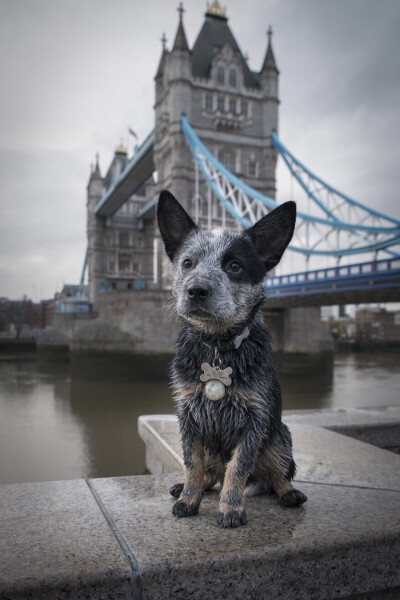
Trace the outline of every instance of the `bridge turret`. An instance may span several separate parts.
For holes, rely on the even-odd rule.
[[[166,50],[166,37],[162,37],[163,50],[157,73],[155,77],[156,87],[155,118],[156,122],[154,155],[155,165],[158,175],[158,187],[171,189],[181,200],[183,204],[187,203],[186,208],[190,210],[193,182],[193,167],[181,129],[181,116],[184,112],[190,120],[192,109],[192,70],[191,55],[183,24],[183,7],[181,2],[178,9],[179,15],[179,22],[173,46],[171,51]]]
[[[97,203],[103,192],[103,178],[101,174],[99,162],[99,156],[97,153],[95,167],[92,169],[87,189],[87,218],[88,262],[89,300],[96,306],[98,291],[101,286],[103,278],[102,274],[103,270],[103,261],[101,249],[102,245],[101,241],[103,236],[104,226],[104,220],[99,220],[95,214],[95,208]]]
[[[264,121],[268,126],[271,129],[278,131],[278,104],[279,106],[278,87],[279,71],[276,64],[274,53],[272,47],[272,38],[273,32],[271,26],[267,30],[268,43],[264,61],[259,76],[264,98]],[[269,131],[265,134],[270,135]]]

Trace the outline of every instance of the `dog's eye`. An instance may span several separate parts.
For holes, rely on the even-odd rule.
[[[238,261],[234,260],[233,261],[229,263],[228,268],[229,271],[236,274],[242,271],[242,266]]]
[[[191,259],[187,258],[185,258],[182,264],[185,269],[190,269],[192,267],[193,263]]]

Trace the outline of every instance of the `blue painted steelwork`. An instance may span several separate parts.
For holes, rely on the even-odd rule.
[[[88,256],[88,247],[87,245],[86,249],[83,267],[82,270],[80,281],[78,293],[78,297],[81,298],[83,294],[84,281],[86,269],[87,268]]]
[[[387,219],[397,227],[376,226],[348,223],[333,216],[330,211],[324,211],[330,219],[325,219],[298,211],[298,218],[304,222],[316,226],[320,225],[329,228],[329,233],[325,234],[326,240],[332,231],[346,231],[353,234],[357,241],[368,235],[375,236],[379,234],[389,236],[384,239],[370,241],[362,246],[350,245],[346,248],[341,247],[336,249],[331,247],[325,250],[316,250],[316,244],[312,247],[296,246],[293,239],[289,249],[307,256],[331,256],[339,258],[345,255],[361,254],[383,250],[394,256],[399,255],[387,249],[400,243],[400,222],[363,206],[359,203],[352,201],[354,205],[363,209],[369,215]],[[184,114],[181,119],[182,129],[194,158],[206,181],[219,201],[234,218],[244,227],[248,227],[253,224],[251,220],[238,213],[233,204],[224,194],[214,180],[206,163],[208,163],[233,186],[236,191],[240,190],[252,200],[258,202],[269,210],[275,208],[279,205],[273,200],[265,196],[242,181],[222,165],[211,153],[201,141],[190,125]],[[341,194],[342,199],[348,198]],[[330,187],[331,192],[335,190]],[[322,184],[322,180],[317,180]]]
[[[356,206],[376,217],[385,219],[392,222],[397,226],[394,228],[378,228],[380,231],[385,230],[389,231],[398,229],[400,226],[400,221],[396,219],[366,206],[344,194],[327,183],[313,173],[286,148],[278,138],[276,133],[272,131],[272,139],[274,146],[284,160],[290,171],[294,176],[306,192],[308,196],[312,198],[318,204],[322,210],[328,214],[330,213],[325,206],[321,204],[318,200],[294,169],[287,157],[290,157],[291,161],[297,165],[313,179],[317,181],[325,188],[334,194],[340,197],[348,203],[354,206]],[[355,225],[356,229],[361,227]],[[336,216],[332,216],[336,221]]]
[[[328,294],[350,291],[364,290],[370,286],[379,289],[400,286],[400,258],[394,258],[383,260],[328,268],[279,276],[271,276],[266,279],[267,296],[271,298],[307,295],[314,294]]]

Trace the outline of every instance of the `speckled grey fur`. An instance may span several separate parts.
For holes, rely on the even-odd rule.
[[[197,513],[203,489],[211,488],[218,480],[223,484],[218,522],[227,527],[235,527],[247,522],[243,504],[245,484],[258,484],[257,489],[265,491],[272,488],[278,495],[283,506],[298,506],[307,498],[288,484],[295,474],[290,432],[281,420],[281,394],[274,368],[269,334],[259,309],[264,299],[264,278],[267,271],[278,263],[293,234],[295,219],[295,203],[286,203],[262,219],[251,229],[244,232],[198,229],[170,192],[162,191],[158,205],[158,222],[168,255],[172,261],[174,274],[172,293],[176,310],[184,324],[178,337],[172,369],[172,379],[179,421],[186,474],[185,486],[175,485],[170,493],[179,498],[172,511],[177,516],[190,516]],[[213,363],[215,348],[219,348],[218,356],[221,368],[232,367],[232,385],[226,388],[225,397],[215,402],[206,397],[200,377],[202,362]],[[233,340],[248,325],[250,333],[237,349],[228,349]],[[201,475],[205,464],[204,481]]]

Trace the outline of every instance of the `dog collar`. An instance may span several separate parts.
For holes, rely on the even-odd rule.
[[[250,331],[247,325],[240,335],[238,335],[228,344],[224,346],[212,346],[203,341],[205,345],[214,351],[214,357],[212,365],[206,362],[202,363],[201,367],[203,372],[200,377],[201,382],[206,382],[204,390],[206,397],[213,401],[217,401],[224,397],[226,391],[226,387],[231,385],[232,381],[230,376],[233,370],[230,366],[223,369],[221,367],[221,359],[218,354],[239,349],[244,339],[248,338]]]
[[[220,353],[226,353],[226,352],[239,349],[244,339],[248,337],[250,333],[249,327],[247,325],[242,332],[242,333],[236,336],[227,344],[223,346],[219,346],[213,345],[208,344],[202,340],[202,343],[212,350],[213,350],[216,356]]]

